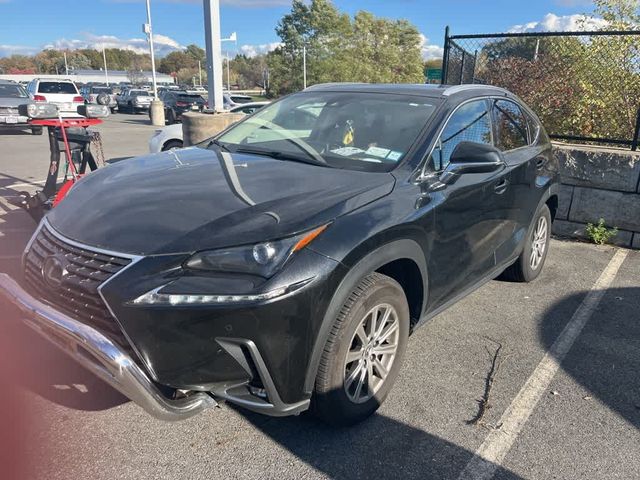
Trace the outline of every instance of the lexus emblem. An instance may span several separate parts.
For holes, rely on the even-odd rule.
[[[64,276],[68,273],[66,269],[66,259],[62,259],[57,256],[53,255],[45,258],[42,268],[42,275],[43,279],[48,286],[55,289],[60,288]]]

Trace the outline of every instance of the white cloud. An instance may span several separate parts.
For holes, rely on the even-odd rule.
[[[133,51],[137,53],[149,53],[148,44],[146,38],[138,38],[122,39],[115,36],[107,35],[97,35],[85,33],[82,39],[59,39],[51,43],[44,46],[43,48],[65,49],[73,49],[92,48],[96,49],[109,48],[119,48]],[[156,55],[161,57],[173,51],[185,49],[185,47],[173,39],[167,36],[159,34],[154,34],[154,47]]]
[[[248,57],[254,57],[260,54],[264,54],[274,50],[283,44],[280,42],[273,42],[269,43],[256,45],[247,44],[239,47],[239,53],[246,55]]]
[[[10,56],[15,54],[26,55],[32,55],[40,51],[40,48],[20,45],[16,45],[0,44],[0,58]]]
[[[420,46],[423,58],[425,60],[442,59],[444,51],[443,47],[429,43],[429,39],[424,35],[420,33],[420,40],[421,38]]]
[[[574,31],[599,30],[607,26],[607,22],[603,19],[590,17],[578,14],[561,16],[549,12],[541,21],[535,21],[520,25],[516,25],[507,30],[511,33],[541,32],[556,31]]]

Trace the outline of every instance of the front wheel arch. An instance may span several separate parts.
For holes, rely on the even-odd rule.
[[[422,283],[421,307],[417,309],[420,313],[424,312],[428,297],[428,277],[426,261],[422,248],[414,240],[402,239],[385,244],[370,252],[350,268],[337,287],[326,311],[316,337],[306,374],[304,386],[304,393],[310,395],[313,390],[318,369],[325,344],[335,320],[350,293],[366,275],[376,272],[384,273],[384,267],[398,261],[408,260],[413,262],[420,272]]]

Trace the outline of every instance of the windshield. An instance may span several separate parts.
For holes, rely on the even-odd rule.
[[[0,84],[0,97],[19,98],[24,98],[28,97],[27,93],[20,85]]]
[[[296,160],[338,168],[372,171],[390,171],[404,158],[435,109],[434,99],[417,96],[372,93],[342,92],[304,92],[292,95],[276,103],[266,106],[245,121],[232,128],[217,139],[217,144],[232,151],[263,154],[286,160]]]
[[[69,82],[53,82],[46,81],[38,83],[38,93],[59,94],[78,94],[77,90],[74,84]]]

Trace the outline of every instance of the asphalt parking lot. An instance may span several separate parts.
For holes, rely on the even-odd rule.
[[[1,304],[0,347],[6,372],[15,381],[16,411],[31,421],[16,433],[16,445],[27,453],[30,478],[65,479],[265,478],[270,479],[432,478],[563,479],[640,479],[640,253],[565,241],[553,241],[542,277],[528,285],[492,281],[420,329],[411,338],[401,375],[386,403],[373,418],[353,428],[335,431],[306,416],[280,419],[263,417],[224,405],[178,424],[156,421],[21,325],[14,308]],[[0,271],[19,274],[20,254],[36,224],[8,201],[17,191],[37,189],[46,174],[49,153],[46,137],[0,132]],[[154,129],[145,115],[116,115],[100,126],[106,158],[122,158],[147,152],[146,142]],[[498,370],[489,393],[489,407],[479,425],[473,425],[498,346]]]

